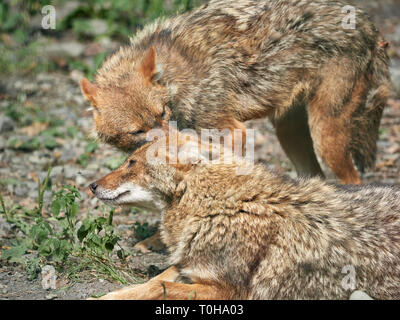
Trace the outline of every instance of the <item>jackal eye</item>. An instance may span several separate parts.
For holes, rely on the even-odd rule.
[[[145,133],[145,131],[143,130],[137,130],[139,131],[131,132],[129,133],[132,135],[139,135]]]
[[[161,118],[164,119],[165,119],[166,113],[165,108],[165,106],[161,115]]]
[[[161,117],[164,121],[167,115],[166,108],[168,107],[164,106],[161,116]]]
[[[128,168],[132,167],[136,162],[137,161],[132,159],[130,160],[129,160],[128,164]]]

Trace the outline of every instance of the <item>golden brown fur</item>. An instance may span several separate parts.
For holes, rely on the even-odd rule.
[[[151,198],[156,208],[163,212],[161,228],[162,238],[170,253],[170,261],[173,267],[145,284],[126,288],[106,295],[102,299],[186,299],[190,298],[207,299],[348,299],[352,291],[342,285],[344,267],[351,266],[355,269],[355,289],[362,290],[375,299],[400,299],[400,189],[388,186],[348,186],[330,185],[316,178],[292,180],[272,172],[260,165],[255,166],[249,175],[237,175],[237,169],[247,163],[237,161],[231,164],[212,164],[205,162],[189,163],[182,162],[175,164],[158,164],[147,161],[148,151],[155,143],[144,146],[138,150],[118,169],[95,183],[91,188],[96,196],[111,203],[139,206]],[[182,140],[178,138],[179,149],[183,145]]]
[[[131,151],[144,144],[147,130],[165,125],[167,120],[176,120],[180,128],[244,129],[244,121],[268,116],[275,125],[279,141],[301,176],[324,176],[314,153],[314,146],[319,155],[343,183],[361,183],[353,161],[361,171],[374,164],[380,119],[389,93],[390,83],[385,46],[374,26],[361,10],[356,9],[356,29],[344,29],[341,24],[346,15],[342,13],[343,3],[329,0],[270,1],[238,0],[230,1],[214,0],[192,12],[164,20],[159,20],[147,26],[134,37],[130,46],[122,48],[105,62],[96,75],[95,85],[83,80],[82,91],[95,107],[94,117],[97,131],[102,139],[122,149]]]

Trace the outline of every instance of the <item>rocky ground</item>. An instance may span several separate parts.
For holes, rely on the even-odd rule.
[[[37,179],[44,179],[48,166],[52,167],[51,179],[53,192],[63,184],[76,185],[81,192],[82,201],[79,215],[83,217],[89,211],[91,215],[102,215],[102,204],[90,194],[87,185],[106,174],[120,162],[124,155],[106,145],[101,144],[93,151],[87,147],[90,142],[88,136],[92,127],[92,121],[88,103],[83,98],[78,84],[82,75],[80,71],[75,71],[15,75],[8,77],[0,76],[0,191],[7,207],[17,204],[33,209],[37,201]],[[382,119],[381,132],[378,144],[378,155],[376,167],[364,174],[363,181],[400,184],[400,20],[400,2],[394,1],[366,1],[362,3],[367,9],[391,45],[389,50],[392,58],[391,69],[394,85],[393,95]],[[62,273],[58,275],[57,288],[53,290],[43,290],[40,277],[30,282],[22,266],[0,260],[0,299],[79,299],[89,297],[92,293],[107,292],[123,285],[105,279],[87,277],[79,282],[67,280]],[[114,222],[123,239],[122,244],[133,252],[128,261],[129,266],[137,272],[138,279],[144,281],[153,273],[166,267],[166,253],[141,253],[132,249],[137,240],[133,227],[136,222],[147,222],[151,227],[158,223],[159,217],[151,213],[145,213],[132,210],[121,210],[115,216]],[[248,126],[256,129],[256,160],[264,162],[269,166],[293,176],[295,172],[280,147],[274,134],[272,126],[265,119],[250,122]],[[68,39],[53,40],[52,54],[63,46],[71,52],[63,53],[80,56],[90,59],[92,51],[113,50],[120,44],[109,42],[101,44],[72,42]],[[19,231],[0,215],[0,246],[7,247]],[[45,192],[45,204],[51,201],[52,192]],[[16,114],[13,118],[7,113],[12,109]]]

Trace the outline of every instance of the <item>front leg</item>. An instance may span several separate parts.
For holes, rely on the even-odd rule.
[[[180,275],[178,269],[175,267],[171,267],[151,280],[144,284],[135,285],[119,290],[110,293],[99,298],[102,300],[160,300],[164,299],[169,300],[183,300],[194,299],[203,300],[226,299],[227,295],[224,291],[220,289],[214,284],[188,284],[173,282],[178,279]]]
[[[103,296],[98,299],[103,300],[121,300],[136,299],[130,297],[136,294],[134,292],[144,292],[149,289],[149,284],[153,281],[176,281],[180,275],[179,270],[174,266],[172,266],[160,274],[150,280],[146,283],[142,284],[131,285],[131,286],[114,291]],[[88,299],[91,300],[91,298]]]
[[[188,284],[157,280],[149,280],[146,284],[129,287],[106,295],[100,298],[102,300],[193,300],[222,300],[227,298],[227,295],[215,286],[207,284]]]

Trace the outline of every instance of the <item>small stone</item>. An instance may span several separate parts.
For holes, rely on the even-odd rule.
[[[96,163],[90,163],[87,167],[88,170],[92,170],[96,171],[100,169],[100,166]]]
[[[82,71],[78,70],[72,70],[69,75],[70,79],[79,84],[80,84],[80,82],[84,77],[84,73]]]
[[[52,85],[49,83],[44,83],[40,85],[40,89],[43,91],[47,92],[48,91],[52,88]]]
[[[90,205],[91,207],[95,207],[97,206],[99,202],[98,198],[94,197],[90,200]]]
[[[391,61],[390,72],[392,81],[393,89],[397,94],[398,95],[400,95],[400,60],[396,59],[394,59]]]
[[[75,178],[77,179],[75,180],[77,185],[82,186],[87,184],[87,181],[83,176],[79,175]]]
[[[89,28],[90,29],[86,30],[86,34],[96,36],[104,34],[107,30],[107,25],[106,21],[99,19],[93,19],[88,21],[89,25]]]
[[[55,294],[53,293],[51,293],[47,295],[44,297],[48,300],[53,300],[59,297]]]
[[[13,131],[15,127],[15,125],[14,121],[10,118],[6,116],[2,116],[0,119],[0,133],[4,133],[6,132]]]
[[[64,172],[64,177],[67,179],[72,179],[76,178],[77,174],[78,174],[78,170],[77,168],[68,166],[69,167],[65,167]]]
[[[43,267],[41,272],[42,280],[41,284],[42,284],[43,289],[47,290],[50,289],[56,289],[56,283],[57,277],[56,272],[54,267],[50,265],[47,265]],[[57,297],[57,295],[54,296]]]
[[[374,300],[371,297],[364,292],[359,290],[355,290],[351,295],[349,300]]]
[[[102,52],[104,52],[104,48],[102,47],[100,43],[96,42],[92,42],[94,43],[90,43],[86,48],[84,54],[87,56],[95,56],[101,53]]]
[[[66,149],[68,150],[63,150],[63,151],[60,158],[59,159],[60,162],[63,163],[70,161],[71,161],[77,158],[77,156],[76,151],[71,149]],[[67,176],[67,178],[72,178],[72,176],[75,176],[76,172],[72,171],[70,176]],[[64,170],[67,172],[68,172],[68,170]]]
[[[67,17],[80,7],[80,5],[81,5],[79,1],[69,1],[65,3],[63,3],[57,6],[57,13],[56,17],[57,21],[61,21],[63,19]]]
[[[10,234],[12,225],[6,221],[6,220],[1,217],[0,218],[0,238],[8,237]]]
[[[81,56],[84,51],[85,47],[84,45],[80,43],[75,41],[70,41],[72,42],[56,43],[52,44],[52,43],[47,45],[44,51],[48,58],[58,58],[63,57],[67,58],[70,57],[75,58]]]
[[[56,166],[52,169],[50,177],[55,177],[62,176],[64,171],[64,167],[62,166]]]
[[[19,197],[25,196],[27,195],[29,191],[28,187],[24,184],[17,184],[19,185],[15,185],[13,194]]]
[[[2,136],[0,136],[0,151],[5,149],[7,145],[7,140]]]
[[[28,82],[30,83],[25,83],[22,87],[22,91],[24,91],[26,93],[33,93],[38,91],[38,87],[36,83]]]

